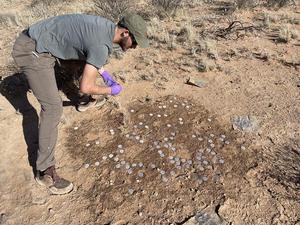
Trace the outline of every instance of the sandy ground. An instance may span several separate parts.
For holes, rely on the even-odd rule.
[[[128,52],[120,59],[112,58],[106,67],[125,88],[119,97],[111,97],[103,107],[91,109],[83,113],[79,112],[72,106],[64,106],[64,115],[60,127],[56,155],[58,172],[75,183],[74,192],[64,196],[53,196],[35,183],[28,157],[32,137],[36,135],[37,115],[26,100],[39,112],[39,105],[32,93],[26,91],[23,80],[18,79],[11,85],[10,78],[14,70],[10,53],[13,41],[22,27],[9,24],[10,30],[1,28],[5,38],[1,42],[1,75],[4,80],[1,84],[0,111],[1,127],[0,192],[0,224],[267,224],[300,224],[299,186],[300,182],[300,114],[299,37],[290,38],[287,43],[274,42],[274,27],[281,26],[299,32],[299,7],[284,8],[277,11],[258,8],[252,11],[236,12],[230,17],[217,16],[209,5],[200,5],[188,10],[193,17],[193,31],[197,32],[190,43],[180,41],[182,37],[188,40],[192,36],[182,28],[189,19],[185,12],[174,19],[162,21],[158,29],[152,19],[150,23],[156,30],[150,49],[136,49]],[[249,30],[236,40],[232,37],[212,39],[213,33],[207,30],[219,25],[209,19],[213,16],[224,27],[228,26],[227,18],[242,20],[245,26],[251,24],[258,25],[263,11],[272,19],[263,30]],[[13,10],[10,2],[5,3],[6,11],[28,14],[25,2]],[[178,36],[173,45],[165,43],[162,30]],[[189,77],[201,82],[202,88],[185,83]],[[207,39],[198,42],[198,36],[206,31]],[[63,100],[68,101],[65,95],[61,93]],[[243,129],[239,126],[244,118]]]

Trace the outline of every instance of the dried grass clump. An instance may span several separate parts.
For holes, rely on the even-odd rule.
[[[170,17],[175,15],[178,8],[181,6],[182,0],[151,0],[152,4],[157,10],[157,14],[161,17],[166,17],[164,16]]]
[[[35,21],[37,19],[44,19],[52,16],[56,16],[60,14],[62,14],[63,9],[68,1],[52,0],[33,0],[30,6],[31,8],[31,16],[33,21]],[[31,21],[28,22],[31,23]]]
[[[148,28],[147,33],[149,39],[152,39],[159,42],[163,43],[167,43],[170,41],[170,37],[169,33],[165,27],[164,26],[162,22],[156,17],[153,17],[148,24]]]
[[[296,4],[295,0],[268,0],[267,2],[268,6],[275,7],[282,7],[292,4]]]
[[[258,3],[254,0],[235,0],[235,4],[238,9],[251,8],[255,7],[257,4]]]
[[[120,17],[133,9],[133,1],[127,0],[113,0],[115,1],[107,0],[94,0],[95,8],[96,13],[102,16],[117,22],[120,18]]]

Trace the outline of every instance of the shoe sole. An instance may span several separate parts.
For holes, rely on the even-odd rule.
[[[39,185],[44,187],[48,189],[46,190],[49,190],[51,194],[56,195],[62,195],[70,193],[73,189],[74,187],[73,183],[69,183],[71,184],[65,188],[61,189],[58,189],[53,186],[49,186],[43,182],[43,181],[36,177],[35,180]]]
[[[91,108],[96,108],[100,107],[104,105],[106,101],[106,98],[103,99],[94,101],[94,102],[87,103],[86,105],[81,105],[77,106],[77,110],[80,112],[82,112],[86,111]]]

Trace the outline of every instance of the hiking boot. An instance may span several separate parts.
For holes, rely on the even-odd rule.
[[[87,102],[81,103],[78,105],[77,104],[77,109],[79,112],[83,112],[89,109],[94,108],[98,108],[104,105],[106,101],[106,98],[101,98],[99,99],[93,99]]]
[[[58,176],[57,174],[54,166],[52,166],[50,167],[44,171],[38,171],[36,176],[35,179],[39,185],[46,186],[52,194],[59,195],[67,194],[73,190],[73,184],[69,181],[65,179]]]

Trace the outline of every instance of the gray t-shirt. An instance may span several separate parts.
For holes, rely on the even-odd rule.
[[[47,52],[58,58],[63,59],[85,60],[89,64],[93,65],[97,68],[101,68],[105,63],[109,55],[112,51],[114,34],[115,32],[115,24],[111,21],[101,17],[97,16],[78,14],[73,14],[69,15],[64,15],[50,18],[37,23],[29,27],[28,33],[31,38],[36,41],[36,50],[38,53]]]

